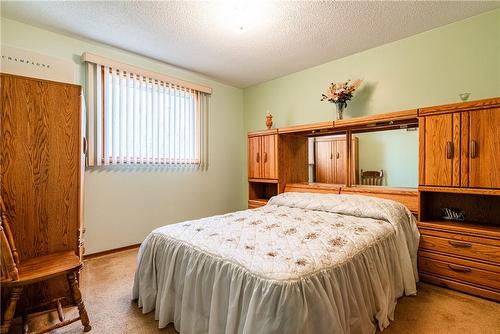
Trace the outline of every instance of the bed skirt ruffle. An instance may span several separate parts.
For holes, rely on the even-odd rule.
[[[154,310],[161,329],[172,322],[176,330],[184,334],[205,333],[213,334],[228,333],[262,334],[351,333],[374,333],[377,327],[381,329],[387,327],[392,319],[398,296],[416,294],[416,289],[405,287],[395,234],[391,234],[386,238],[355,255],[347,261],[294,280],[271,280],[249,272],[240,265],[201,250],[181,241],[170,238],[166,235],[151,233],[141,246],[138,257],[138,265],[132,294],[145,314]]]

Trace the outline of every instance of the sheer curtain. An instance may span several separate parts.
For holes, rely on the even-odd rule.
[[[87,83],[86,88],[88,145],[87,166],[136,164],[173,166],[177,167],[206,169],[208,164],[207,131],[209,93],[168,81],[164,78],[147,75],[125,65],[120,67],[87,62]]]

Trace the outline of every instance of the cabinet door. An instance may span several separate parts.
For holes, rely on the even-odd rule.
[[[423,155],[420,160],[424,164],[420,182],[422,185],[439,186],[460,186],[459,168],[460,160],[460,112],[456,115],[451,113],[442,115],[428,116],[424,117],[422,124],[421,135],[421,143],[424,147],[420,147],[420,154]]]
[[[500,108],[494,108],[469,112],[470,118],[469,168],[469,186],[483,188],[500,188]]]
[[[261,156],[262,162],[262,178],[268,178],[272,179],[277,178],[277,157],[276,159],[277,151],[277,140],[276,135],[267,135],[262,137],[262,158]]]
[[[79,86],[36,79],[0,74],[0,194],[5,202],[8,217],[21,262],[25,259],[61,251],[71,251],[80,256],[81,204],[81,151],[81,102]],[[37,305],[60,297],[67,288],[67,280],[63,277],[57,277],[36,285],[25,287],[17,308],[21,315],[31,305]]]
[[[347,150],[346,145],[346,140],[334,140],[332,143],[333,158],[335,166],[334,169],[334,176],[333,183],[338,184],[346,184],[347,175],[346,154]]]
[[[261,137],[256,136],[254,137],[249,137],[248,140],[248,178],[261,178]]]
[[[331,141],[316,141],[315,146],[315,182],[322,183],[332,183],[333,179],[333,160],[332,145]]]

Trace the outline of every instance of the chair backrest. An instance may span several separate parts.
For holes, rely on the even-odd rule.
[[[383,182],[383,179],[384,175],[383,170],[377,171],[365,171],[361,170],[360,177],[362,186],[363,185],[367,185],[382,186]]]
[[[19,279],[17,266],[19,263],[19,257],[14,241],[10,226],[8,221],[6,208],[2,198],[0,195],[0,245],[1,253],[0,257],[1,265],[0,264],[1,272],[1,277],[0,281],[14,281]]]

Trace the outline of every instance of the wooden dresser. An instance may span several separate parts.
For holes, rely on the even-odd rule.
[[[82,207],[81,202],[83,155],[82,148],[83,142],[80,86],[38,79],[1,74],[0,147],[0,192],[5,202],[7,212],[21,260],[54,252],[70,250],[81,256]],[[60,296],[61,289],[68,291],[67,280],[58,278],[26,289],[17,310],[21,313],[25,307],[34,305]]]
[[[420,275],[422,280],[490,299],[500,301],[500,98],[419,109],[420,142],[419,147],[420,156],[419,195],[420,199],[419,226],[422,235],[420,245],[418,262]],[[449,221],[442,219],[442,208],[454,208],[462,210],[465,214],[465,222]]]

